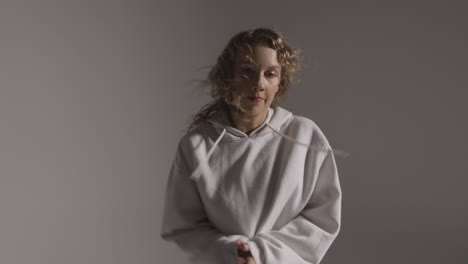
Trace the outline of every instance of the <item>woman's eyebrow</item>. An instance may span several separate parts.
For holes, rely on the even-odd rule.
[[[247,63],[240,63],[239,67],[246,67],[257,68],[258,66],[259,65],[255,65],[250,63],[245,62]],[[278,71],[282,68],[281,67],[280,65],[269,65],[271,66],[267,66],[266,69],[269,70],[273,69]]]

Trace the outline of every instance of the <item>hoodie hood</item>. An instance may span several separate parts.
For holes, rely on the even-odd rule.
[[[216,140],[202,161],[197,166],[190,176],[191,179],[197,179],[201,175],[202,171],[209,171],[211,170],[208,165],[208,161],[219,143],[224,138],[230,139],[251,138],[258,138],[266,136],[276,132],[282,135],[278,130],[279,130],[288,124],[293,118],[293,114],[285,109],[278,107],[273,108],[269,108],[267,116],[262,124],[248,135],[232,126],[229,120],[228,113],[224,110],[218,111],[211,116],[207,121],[207,123],[215,128],[216,132]]]
[[[224,138],[234,140],[232,139],[249,138],[261,138],[275,133],[294,144],[296,144],[310,149],[319,148],[319,151],[327,152],[331,151],[336,155],[346,157],[351,154],[339,149],[332,149],[329,145],[320,147],[308,144],[291,137],[280,132],[285,127],[294,119],[294,115],[286,109],[277,106],[269,109],[267,116],[262,124],[248,135],[245,133],[233,127],[230,123],[227,111],[219,111],[212,115],[206,122],[215,128],[216,132],[214,144],[213,144],[204,158],[197,166],[189,178],[196,179],[201,175],[202,171],[212,171],[208,165],[208,162],[210,158],[220,141]]]
[[[293,114],[290,112],[280,107],[276,107],[274,108],[269,108],[267,115],[263,123],[259,127],[252,131],[249,135],[237,129],[232,126],[229,120],[228,113],[225,111],[219,111],[214,114],[206,121],[210,124],[215,127],[218,133],[222,133],[224,129],[226,133],[225,137],[230,138],[242,138],[253,137],[257,138],[265,136],[273,133],[272,129],[278,131],[288,124],[293,118]],[[271,129],[266,128],[270,127]]]

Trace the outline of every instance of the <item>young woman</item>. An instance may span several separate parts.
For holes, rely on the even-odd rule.
[[[341,192],[335,159],[329,143],[320,129],[312,120],[296,115],[278,106],[279,101],[286,93],[301,64],[300,50],[291,47],[280,33],[265,27],[237,33],[226,46],[208,76],[213,101],[205,106],[194,116],[188,132],[180,141],[170,173],[167,185],[161,235],[164,240],[172,241],[189,255],[192,263],[247,264],[282,264],[319,263],[339,232],[341,213]]]

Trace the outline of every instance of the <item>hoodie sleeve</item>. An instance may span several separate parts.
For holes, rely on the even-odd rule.
[[[276,264],[285,263],[304,264],[308,263],[317,264],[321,261],[327,251],[338,234],[340,229],[341,209],[341,191],[335,159],[332,151],[329,149],[319,169],[315,187],[310,199],[301,213],[291,221],[278,230],[274,230],[260,234],[250,240],[249,245],[257,264]]]
[[[234,242],[239,239],[245,241],[249,240],[244,236],[238,235],[226,236],[213,227],[207,217],[200,197],[195,182],[189,179],[190,175],[183,161],[181,152],[179,148],[170,171],[167,184],[162,222],[160,233],[162,238],[166,241],[172,241],[178,247],[185,252],[191,263],[216,264],[222,263],[233,264],[237,264],[237,249]]]

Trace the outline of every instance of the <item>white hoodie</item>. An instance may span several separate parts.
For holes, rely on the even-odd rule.
[[[247,243],[257,264],[294,264],[319,263],[339,232],[341,215],[341,191],[335,159],[331,148],[323,133],[314,122],[304,117],[296,116],[282,107],[270,108],[266,119],[262,125],[248,135],[230,126],[225,112],[217,112],[211,118],[196,129],[189,132],[180,140],[177,152],[168,178],[163,219],[161,229],[161,235],[164,240],[173,242],[190,256],[191,263],[237,264],[237,249],[234,242],[239,239]]]

